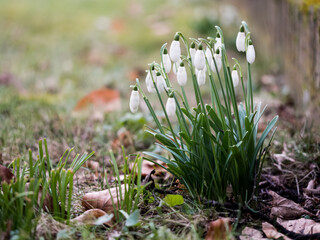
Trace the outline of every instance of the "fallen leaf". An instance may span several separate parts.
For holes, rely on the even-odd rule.
[[[120,201],[120,189],[116,187],[112,188],[110,188],[110,193],[108,189],[106,190],[95,192],[86,193],[83,197],[82,201],[82,205],[87,209],[92,209],[97,208],[102,210],[106,212],[107,213],[113,213],[114,211],[113,205],[112,202],[114,203],[116,209],[118,209],[118,198]],[[122,198],[123,198],[125,189],[124,183],[121,187]]]
[[[142,164],[142,168],[141,173],[142,177],[146,177],[151,171],[155,170],[154,177],[155,179],[165,175],[167,174],[167,171],[158,165],[149,161],[145,160],[144,160]],[[163,165],[163,163],[166,168],[168,166],[162,162],[158,160],[156,162]]]
[[[272,207],[271,210],[271,214],[270,212],[271,217],[275,216],[284,219],[294,219],[306,214],[310,216],[314,216],[314,215],[306,210],[300,205],[294,202],[293,201],[282,197],[276,193],[270,190],[269,193],[272,197],[273,198],[271,202]]]
[[[230,218],[220,218],[216,220],[211,222],[209,225],[205,240],[217,240],[215,239],[224,240],[229,239],[233,240],[234,238],[231,234],[232,229],[231,222]]]
[[[77,217],[71,220],[71,223],[79,223],[91,225],[97,225],[97,220],[103,216],[108,216],[108,218],[100,224],[105,224],[109,226],[111,225],[110,221],[112,220],[113,216],[113,214],[109,215],[104,211],[100,209],[91,209],[84,212],[84,213]],[[100,225],[99,223],[98,225]]]
[[[282,166],[284,163],[288,162],[288,161],[292,163],[296,161],[295,160],[287,155],[285,151],[284,151],[280,154],[273,154],[272,157],[276,162],[275,165],[279,170],[282,170]]]
[[[263,222],[262,225],[262,229],[263,231],[267,237],[267,238],[276,239],[281,238],[281,237],[285,240],[291,240],[291,239],[284,235],[278,232],[275,227],[274,227],[270,224],[266,222]]]
[[[4,182],[5,182],[9,184],[11,180],[12,178],[13,180],[14,176],[11,170],[8,168],[4,166],[0,165],[0,179],[1,183]]]
[[[100,166],[99,162],[94,161],[90,160],[86,162],[84,166],[94,171],[98,171],[100,167]]]
[[[253,228],[247,227],[246,227],[242,230],[240,238],[242,240],[263,240],[268,238],[263,238],[263,237],[262,233],[258,230]]]

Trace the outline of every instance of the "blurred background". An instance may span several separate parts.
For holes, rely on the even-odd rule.
[[[200,37],[215,36],[214,26],[219,25],[224,30],[226,46],[230,57],[235,57],[243,62],[246,58],[236,52],[235,40],[241,21],[245,20],[251,29],[257,56],[253,71],[255,88],[258,98],[267,103],[277,102],[277,109],[285,112],[284,119],[309,116],[312,122],[319,119],[320,55],[319,41],[320,27],[319,0],[230,0],[226,1],[210,0],[173,0],[169,1],[131,0],[58,0],[52,1],[30,0],[0,0],[0,119],[2,123],[0,137],[1,150],[7,159],[14,154],[34,147],[34,138],[42,137],[57,138],[57,145],[62,142],[66,145],[78,144],[87,150],[91,140],[103,145],[108,139],[103,133],[109,129],[108,124],[91,129],[87,120],[94,115],[97,119],[118,119],[128,110],[129,86],[138,78],[144,79],[148,63],[160,60],[159,52],[162,44],[171,42],[176,31],[180,31],[188,37]],[[81,115],[85,122],[78,125],[74,122],[79,112],[86,112]],[[96,114],[95,101],[107,107]],[[82,146],[76,138],[89,140]],[[101,135],[90,138],[93,133],[98,131]],[[98,91],[108,86],[109,92]]]

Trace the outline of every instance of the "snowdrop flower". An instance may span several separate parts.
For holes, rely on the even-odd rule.
[[[172,62],[176,63],[180,59],[181,51],[179,39],[179,35],[177,34],[176,34],[173,41],[172,42],[171,46],[170,47],[170,57]]]
[[[176,107],[175,98],[174,100],[173,95],[170,95],[167,101],[166,106],[166,110],[167,114],[169,117],[173,117],[175,115],[176,111]]]
[[[209,47],[208,46],[205,52],[205,55],[209,63],[211,62],[212,58],[213,58],[212,53]]]
[[[146,83],[147,89],[149,93],[155,93],[156,91],[153,81],[154,80],[155,82],[156,80],[156,74],[154,70],[154,67],[152,67],[152,70],[150,75],[150,71],[146,71],[148,72],[146,77],[146,81],[145,79]],[[153,76],[153,79],[152,78]]]
[[[203,50],[202,44],[200,44],[197,51],[196,52],[194,61],[194,65],[196,69],[201,70],[205,68],[205,56]]]
[[[169,73],[171,69],[171,61],[166,48],[165,48],[163,52],[163,66],[165,70],[166,73]]]
[[[173,72],[176,76],[177,73],[177,70],[179,67],[182,60],[181,59],[180,57],[179,60],[175,63],[173,63]]]
[[[241,25],[240,30],[238,33],[236,40],[236,46],[238,51],[241,52],[245,52],[245,40],[246,36],[245,34],[243,25]]]
[[[183,62],[181,62],[177,72],[177,81],[180,86],[182,86],[186,85],[187,81],[187,73]]]
[[[222,58],[221,53],[219,49],[218,48],[215,54],[214,53],[214,57],[217,67],[219,73],[222,67]],[[213,72],[217,72],[216,69],[216,67],[214,61],[211,62],[211,67]]]
[[[217,49],[221,48],[222,44],[220,35],[217,31],[216,39],[215,48],[214,47],[215,51],[217,51]]]
[[[194,64],[195,55],[196,53],[195,44],[196,43],[192,42],[190,48],[190,52],[192,63]]]
[[[138,111],[140,100],[139,93],[137,87],[135,86],[132,92],[130,97],[130,101],[129,103],[130,109],[132,113],[136,113]]]
[[[237,72],[236,67],[234,67],[232,73],[232,79],[234,87],[238,86],[239,82],[238,70]]]
[[[247,61],[251,64],[255,61],[255,50],[251,40],[249,40],[248,46],[246,54]]]
[[[160,72],[157,72],[156,77],[157,75],[157,80],[156,84],[159,92],[160,93],[164,92],[166,89],[166,83],[163,77]]]
[[[199,86],[201,86],[205,84],[206,80],[206,71],[205,73],[204,69],[200,70],[199,70],[197,75],[197,79]]]

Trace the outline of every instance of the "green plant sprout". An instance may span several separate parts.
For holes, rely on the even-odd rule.
[[[255,60],[255,52],[247,24],[243,21],[236,41],[238,50],[246,52],[247,66],[247,81],[245,85],[241,67],[238,61],[233,58],[235,64],[231,71],[224,43],[223,33],[220,27],[216,26],[216,38],[198,39],[191,38],[191,45],[182,33],[176,33],[170,49],[170,58],[168,58],[166,43],[160,49],[161,63],[151,62],[146,81],[148,91],[156,93],[165,118],[164,124],[154,110],[138,79],[133,87],[133,93],[130,99],[130,106],[136,113],[139,100],[137,93],[141,94],[156,124],[156,129],[149,127],[147,131],[154,135],[160,147],[170,153],[170,158],[151,152],[144,152],[150,161],[161,166],[181,181],[196,200],[203,198],[222,201],[226,201],[228,184],[232,186],[232,194],[233,200],[241,204],[247,204],[256,195],[263,163],[269,146],[273,138],[276,128],[272,133],[269,143],[265,145],[266,137],[273,128],[279,116],[275,116],[270,122],[259,137],[258,132],[258,125],[265,108],[261,109],[261,103],[254,105],[251,71],[251,66]],[[191,107],[184,86],[187,81],[186,68],[189,68],[192,83],[197,106]],[[178,83],[181,87],[181,91],[173,88],[168,76],[172,62],[177,76]],[[201,93],[201,86],[205,85],[208,77],[211,100],[209,104],[205,103]],[[239,82],[242,86],[242,91],[244,104],[237,102],[235,88]],[[185,47],[186,55],[181,55],[180,39]],[[164,164],[158,164],[154,159],[160,159]],[[164,103],[164,97],[168,97],[166,107]],[[176,118],[177,128],[173,123]]]

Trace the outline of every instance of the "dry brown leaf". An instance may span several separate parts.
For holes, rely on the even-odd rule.
[[[91,209],[84,212],[84,213],[77,217],[71,220],[72,223],[79,223],[91,225],[94,225],[96,220],[101,217],[107,214],[106,212],[100,209]],[[104,223],[105,224],[109,226],[111,225],[111,221]]]
[[[99,162],[94,161],[90,160],[86,162],[84,166],[94,171],[98,171],[100,167],[100,166]]]
[[[273,158],[276,162],[275,167],[276,165],[279,170],[282,170],[282,165],[286,162],[284,161],[295,162],[295,160],[287,155],[285,151],[284,151],[280,154],[273,154],[272,156]]]
[[[115,187],[114,188],[110,188],[110,194],[108,189],[106,190],[95,192],[86,193],[83,197],[82,202],[82,204],[87,210],[97,208],[102,210],[106,212],[107,213],[114,213],[114,209],[112,204],[112,200],[113,201],[117,209],[118,207],[118,202],[117,197],[120,201],[120,195],[119,188]],[[124,183],[121,187],[122,199],[124,195],[125,186]]]
[[[262,229],[265,234],[268,238],[275,239],[277,239],[281,237],[286,240],[291,240],[290,238],[280,233],[270,224],[266,222],[263,222],[262,225]]]
[[[220,218],[216,220],[211,222],[210,222],[206,236],[205,240],[213,240],[220,239],[218,240],[234,239],[232,235],[230,235],[232,229],[231,222],[230,218]]]
[[[313,214],[309,212],[299,205],[291,200],[282,197],[276,193],[270,190],[269,193],[271,195],[273,199],[271,203],[272,204],[271,213],[270,212],[271,217],[274,216],[279,217],[283,219],[295,219],[305,214],[312,216],[313,216]]]
[[[0,165],[0,179],[1,183],[4,182],[5,182],[9,184],[11,180],[12,178],[13,180],[14,176],[11,170],[8,168],[4,166]]]
[[[246,227],[242,230],[240,238],[242,240],[263,240],[267,238],[263,238],[263,237],[262,233],[258,230],[253,228],[247,227]]]

